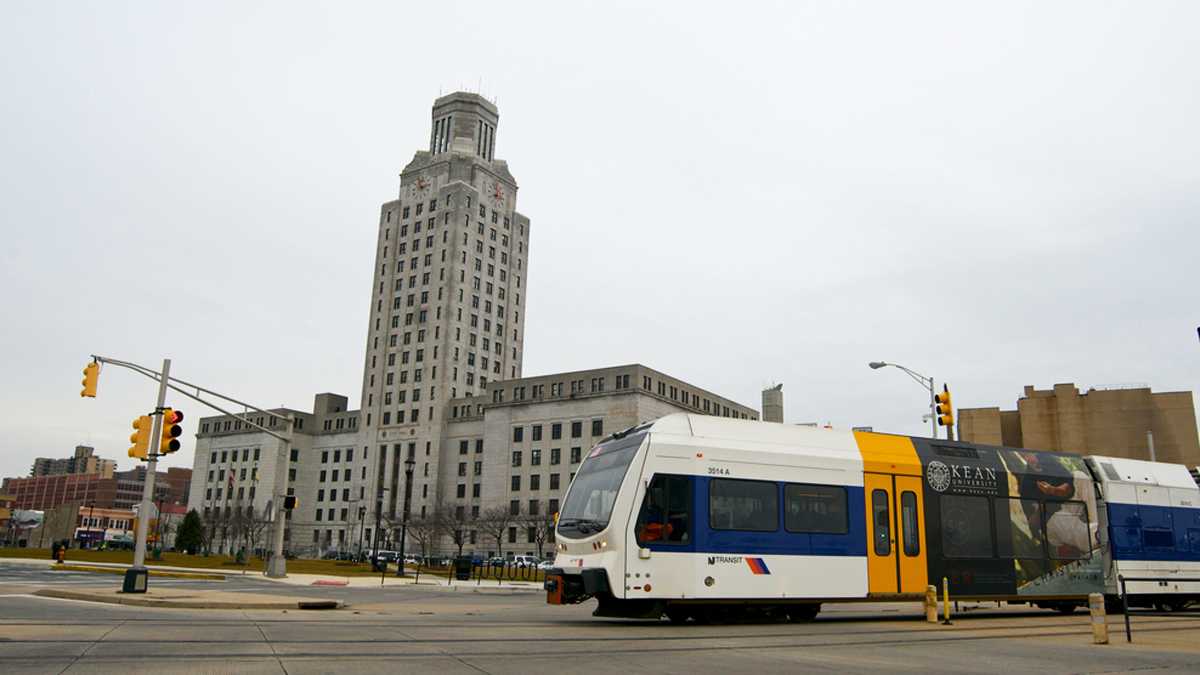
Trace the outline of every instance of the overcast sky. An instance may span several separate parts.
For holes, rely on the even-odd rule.
[[[342,392],[358,405],[379,205],[397,194],[398,172],[428,141],[431,103],[440,94],[465,87],[498,100],[497,151],[519,181],[518,209],[532,219],[525,348],[525,375],[640,362],[758,409],[763,386],[783,381],[787,419],[927,434],[925,394],[897,370],[868,370],[868,360],[892,360],[951,383],[957,406],[1014,406],[1024,385],[1147,383],[1157,391],[1195,389],[1200,371],[1198,264],[1200,260],[1199,4],[1190,2],[920,3],[695,3],[441,3],[5,3],[0,11],[0,309],[0,476],[26,474],[35,456],[67,456],[75,444],[90,444],[128,469],[129,421],[153,407],[156,385],[132,372],[105,368],[96,400],[78,397],[81,370],[93,352],[155,366],[169,355],[175,375],[262,405],[309,409],[315,392]],[[185,447],[166,464],[191,467],[194,423],[205,411],[185,399],[168,399],[190,414]]]

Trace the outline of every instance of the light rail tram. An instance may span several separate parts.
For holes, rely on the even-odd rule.
[[[595,616],[707,621],[732,620],[750,613],[797,621],[815,618],[823,602],[917,600],[946,578],[953,600],[1023,602],[1071,613],[1094,591],[1114,600],[1119,592],[1118,575],[1165,579],[1127,585],[1130,603],[1180,609],[1200,598],[1200,584],[1170,579],[1200,576],[1200,486],[1183,465],[1000,447],[868,432],[851,432],[687,414],[673,414],[609,436],[591,449],[567,491],[556,525],[556,559],[544,582],[549,604],[573,604],[596,598]]]

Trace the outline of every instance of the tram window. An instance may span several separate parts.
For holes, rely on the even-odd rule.
[[[876,555],[886,556],[891,554],[890,518],[887,492],[883,490],[873,490],[872,495],[872,520],[874,524],[874,551]]]
[[[691,480],[686,476],[656,475],[648,488],[639,514],[635,531],[639,544],[655,543],[660,544],[686,544],[690,542],[691,508]]]
[[[944,495],[940,499],[942,542],[943,555],[948,558],[989,558],[993,556],[992,527],[989,499],[985,497]]]
[[[789,532],[802,533],[845,534],[848,530],[847,499],[846,491],[844,487],[800,484],[787,484],[785,488],[785,529]]]
[[[920,546],[917,501],[914,491],[904,491],[901,495],[901,523],[904,555],[917,557],[920,553]]]
[[[997,539],[997,553],[999,557],[1025,559],[1045,559],[1043,516],[1044,512],[1042,502],[1030,499],[998,498],[995,502],[995,519]]]
[[[1047,501],[1042,504],[1047,517],[1045,522],[1046,538],[1051,559],[1080,559],[1090,554],[1092,540],[1086,505],[1081,502],[1059,502]],[[1167,547],[1173,547],[1173,532],[1167,530]]]
[[[710,484],[709,520],[711,529],[719,530],[774,531],[778,530],[778,493],[777,484],[772,482],[725,479],[713,479]]]

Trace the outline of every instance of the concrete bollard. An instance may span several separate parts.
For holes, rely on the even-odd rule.
[[[1106,618],[1105,600],[1103,594],[1097,593],[1092,593],[1088,595],[1089,603],[1090,617],[1094,644],[1108,644],[1109,642]]]
[[[928,623],[936,624],[938,620],[937,599],[937,588],[933,585],[928,585],[926,590],[924,603],[925,607],[926,619]]]

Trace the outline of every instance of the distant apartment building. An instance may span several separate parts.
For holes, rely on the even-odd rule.
[[[1151,459],[1147,431],[1152,432],[1155,458],[1159,461],[1183,464],[1193,468],[1200,464],[1200,445],[1192,393],[1188,391],[1152,393],[1149,387],[1093,388],[1082,394],[1074,384],[1055,384],[1051,390],[1039,390],[1027,385],[1014,410],[1002,410],[998,407],[959,409],[958,414],[958,432],[961,440],[978,443],[1140,459]]]
[[[93,447],[87,446],[76,446],[73,457],[64,458],[36,458],[29,474],[34,477],[41,476],[71,474],[97,474],[104,478],[111,478],[117,467],[117,462],[95,456]]]

